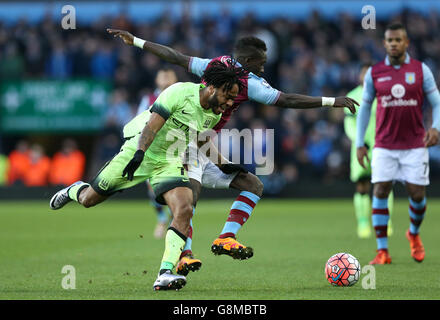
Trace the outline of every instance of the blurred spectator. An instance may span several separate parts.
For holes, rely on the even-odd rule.
[[[24,59],[19,51],[16,42],[11,42],[6,45],[3,56],[0,51],[0,79],[7,79],[9,80],[14,79],[18,79],[22,77],[24,73],[25,63]]]
[[[306,149],[307,155],[313,167],[315,173],[320,176],[324,173],[326,166],[326,160],[332,149],[332,140],[328,137],[326,127],[326,122],[320,121],[312,130],[309,138],[306,145]]]
[[[104,40],[99,41],[98,50],[94,54],[92,58],[91,65],[92,76],[99,78],[106,78],[110,79],[113,77],[116,67],[116,57],[115,53],[112,49],[112,43]]]
[[[106,119],[106,128],[114,128],[120,131],[126,123],[127,123],[134,117],[134,113],[130,105],[127,101],[127,92],[123,89],[116,89],[113,93],[111,104],[107,110]]]
[[[24,175],[24,184],[29,187],[38,186],[47,186],[50,168],[51,163],[50,158],[45,155],[44,150],[42,146],[38,144],[33,144],[29,152],[29,156],[30,160],[29,166]]]
[[[144,95],[140,103],[136,114],[139,114],[144,111],[148,109],[155,101],[161,92],[170,86],[178,81],[177,76],[173,69],[162,68],[164,69],[159,70],[155,78],[155,83],[156,87],[153,93],[147,94]]]
[[[172,47],[186,55],[209,58],[230,53],[234,43],[240,36],[254,34],[265,40],[268,48],[268,60],[265,77],[271,85],[285,92],[313,95],[335,96],[344,95],[357,84],[357,70],[364,61],[381,61],[385,54],[382,42],[384,26],[395,19],[406,24],[411,41],[410,54],[426,63],[431,69],[438,84],[440,84],[440,13],[434,10],[426,15],[410,10],[405,10],[383,21],[377,20],[375,30],[362,30],[357,19],[347,14],[341,14],[329,20],[317,10],[303,21],[277,17],[261,20],[254,14],[246,13],[237,20],[226,7],[220,7],[217,13],[195,20],[191,15],[194,9],[190,2],[184,2],[180,18],[166,11],[158,19],[136,23],[123,13],[112,18],[105,16],[97,17],[95,22],[68,34],[58,27],[59,21],[48,15],[39,23],[32,23],[22,20],[14,24],[0,24],[0,80],[49,77],[60,79],[79,77],[107,79],[114,85],[113,99],[107,110],[105,131],[95,137],[98,142],[93,161],[87,162],[91,166],[100,166],[119,150],[121,142],[120,133],[123,125],[135,115],[135,107],[139,102],[139,93],[154,95],[156,87],[155,78],[159,70],[167,66],[166,62],[149,53],[122,43],[107,34],[104,28],[111,27],[125,29],[146,40],[152,40]],[[261,106],[253,102],[247,102],[242,104],[225,128],[236,128],[240,130],[251,127],[260,121],[259,128],[275,129],[275,168],[274,177],[283,177],[283,183],[294,182],[314,174],[316,179],[348,178],[349,144],[343,134],[343,110],[314,109],[310,110],[282,110],[275,107]],[[23,177],[17,176],[16,163],[25,164],[23,159],[14,161],[13,168],[8,169],[8,183],[23,181]],[[175,68],[179,81],[200,81],[197,77],[191,75],[182,68]],[[440,162],[436,159],[437,149],[433,150],[432,171],[433,177],[440,175]],[[143,103],[149,104],[144,96]]]
[[[69,56],[64,45],[60,40],[56,40],[54,44],[53,51],[49,58],[47,62],[47,66],[46,68],[48,76],[57,79],[65,79],[71,76],[72,70],[72,61]]]
[[[78,149],[77,144],[73,139],[67,139],[63,141],[63,142],[61,151],[57,152],[54,156],[51,162],[50,172],[49,176],[49,180],[50,184],[55,185],[59,185],[68,186],[79,180],[81,180],[84,174],[85,166],[85,157],[83,153]]]
[[[29,146],[28,142],[24,140],[20,140],[17,144],[15,149],[10,153],[8,158],[9,160],[9,166],[7,176],[7,180],[9,185],[18,184],[24,184],[25,175],[28,170],[30,166],[30,153]]]

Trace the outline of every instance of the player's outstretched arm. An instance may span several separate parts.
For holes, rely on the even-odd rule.
[[[168,62],[177,65],[179,65],[185,68],[188,68],[190,57],[185,55],[174,49],[169,47],[152,42],[141,39],[136,37],[127,31],[108,28],[107,32],[115,37],[119,37],[127,44],[136,46],[151,53]]]
[[[348,108],[352,114],[356,113],[355,105],[360,105],[357,101],[351,98],[347,97],[337,97],[333,98],[323,97],[312,97],[310,96],[291,93],[289,94],[281,93],[275,105],[279,107],[299,109],[316,108],[324,106],[331,106],[337,108]]]
[[[134,173],[138,168],[141,164],[144,158],[144,155],[146,151],[152,143],[157,133],[163,126],[166,120],[161,116],[157,113],[153,112],[149,120],[142,131],[138,143],[138,149],[135,153],[133,157],[124,169],[122,174],[123,178],[126,174],[128,180],[133,181]]]

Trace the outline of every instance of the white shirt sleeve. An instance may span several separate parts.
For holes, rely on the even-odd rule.
[[[248,95],[249,99],[263,104],[271,105],[275,104],[279,97],[281,93],[279,90],[272,88],[264,78],[259,77],[250,72],[248,80]]]
[[[204,59],[196,57],[191,57],[190,60],[188,67],[188,71],[200,77],[202,76],[209,63],[210,63],[212,59]]]

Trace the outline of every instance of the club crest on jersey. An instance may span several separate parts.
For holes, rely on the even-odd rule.
[[[398,99],[403,97],[405,94],[405,87],[403,85],[399,84],[395,84],[391,89],[391,93],[394,97]]]
[[[209,128],[209,126],[211,122],[210,118],[209,120],[208,118],[207,120],[205,120],[203,127],[204,128]]]
[[[406,72],[405,75],[405,82],[409,84],[414,84],[416,79],[415,78],[415,73],[413,72]]]

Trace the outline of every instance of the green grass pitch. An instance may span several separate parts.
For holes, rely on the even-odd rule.
[[[410,257],[409,246],[404,234],[409,224],[407,199],[396,199],[395,211],[392,217],[394,232],[389,240],[390,252],[394,262],[390,265],[376,267],[376,289],[362,289],[362,277],[355,286],[344,288],[332,287],[324,277],[324,264],[331,255],[340,252],[349,252],[359,259],[362,267],[375,256],[375,239],[361,240],[356,237],[355,221],[351,199],[343,200],[262,200],[238,236],[239,241],[254,248],[254,257],[245,261],[237,261],[225,256],[214,256],[210,251],[211,243],[221,230],[233,199],[217,201],[200,200],[194,220],[193,252],[204,262],[200,271],[188,274],[188,284],[180,291],[153,292],[152,286],[157,274],[165,241],[153,239],[152,234],[155,223],[155,213],[147,201],[134,201],[111,199],[95,208],[85,209],[72,202],[58,212],[49,210],[48,201],[23,202],[1,201],[0,209],[0,299],[259,299],[440,299],[440,251],[439,247],[440,201],[428,198],[428,209],[421,233],[427,253],[425,261],[419,265]],[[61,285],[64,275],[61,268],[66,265],[74,265],[76,273],[76,290],[64,290]]]

